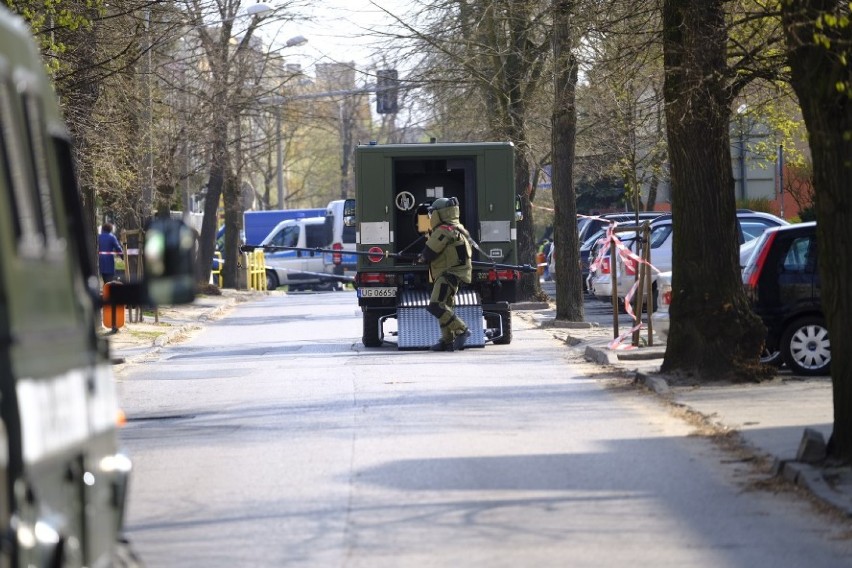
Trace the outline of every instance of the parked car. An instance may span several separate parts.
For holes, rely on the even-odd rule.
[[[669,333],[669,309],[672,302],[672,271],[666,271],[657,275],[657,285],[655,310],[652,315],[653,325],[653,330],[661,340],[667,341]],[[780,353],[777,351],[766,351],[761,358],[761,362],[773,364],[780,360]],[[754,249],[754,244],[760,239],[754,239],[741,246],[741,255],[743,254],[742,249],[748,248],[747,252],[749,253]]]
[[[578,230],[578,242],[583,243],[590,237],[599,231],[606,228],[612,222],[616,222],[622,224],[635,224],[637,219],[637,212],[624,212],[622,213],[611,213],[587,218],[587,222],[582,225]],[[639,223],[646,220],[652,220],[658,217],[665,215],[665,212],[647,211],[639,211],[638,216]]]
[[[651,221],[650,243],[651,247],[651,263],[659,272],[672,271],[672,262],[673,223],[671,215],[664,215]],[[740,245],[751,240],[767,228],[788,225],[787,221],[771,214],[746,210],[740,210],[736,212]],[[626,269],[620,257],[616,257],[615,265],[619,299],[623,302],[634,284],[636,269],[628,265]],[[608,302],[612,293],[612,280],[610,272],[611,262],[601,263],[601,267],[592,284],[595,297]],[[652,271],[652,297],[656,303],[658,297],[658,290],[656,284],[658,272]]]
[[[323,254],[323,260],[326,272],[342,277],[340,282],[353,278],[357,267],[357,255],[351,253],[356,250],[356,228],[353,220],[354,216],[355,200],[332,200],[327,206],[325,216],[325,246],[338,252]],[[351,218],[347,224],[347,217]]]
[[[657,305],[652,317],[653,323],[653,330],[662,341],[667,341],[669,332],[669,308],[671,304],[672,294],[671,278],[672,274],[670,271],[659,273],[657,281]]]
[[[606,230],[611,222],[624,223],[636,223],[636,212],[626,212],[628,213],[607,214],[594,217],[578,217],[578,241],[580,245],[580,265],[584,291],[588,291],[588,280],[591,251],[595,243],[606,234]],[[554,242],[547,257],[548,271],[551,279],[556,280],[555,261],[555,251],[556,247]],[[638,212],[640,222],[646,220],[651,220],[665,214],[661,212],[652,212]]]
[[[280,286],[288,286],[288,291],[297,291],[310,289],[320,291],[327,291],[336,289],[340,286],[337,278],[327,275],[323,259],[323,253],[306,250],[268,250],[265,254],[267,289],[274,290]],[[325,217],[310,217],[281,221],[263,240],[259,246],[297,247],[305,249],[325,248],[328,244],[326,240]]]
[[[781,359],[795,374],[810,375],[825,375],[830,372],[831,354],[829,335],[821,305],[820,280],[817,253],[816,222],[810,222],[769,229],[761,235],[742,273],[743,282],[754,311],[767,327],[766,348],[768,354],[779,353]]]
[[[598,279],[601,274],[609,273],[611,260],[609,253],[612,243],[605,238],[601,238],[592,243],[589,255],[589,273],[587,277],[587,288],[590,294],[604,302],[610,303],[612,298],[611,279]],[[620,244],[637,253],[636,240],[636,231],[617,231],[615,236]],[[633,274],[632,269],[628,268],[628,273]]]

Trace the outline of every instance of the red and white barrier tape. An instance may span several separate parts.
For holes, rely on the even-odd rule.
[[[606,220],[609,224],[606,231],[606,235],[596,242],[601,245],[598,255],[590,265],[590,272],[597,270],[605,258],[609,255],[612,244],[617,249],[617,257],[610,260],[611,277],[617,267],[618,258],[624,264],[626,272],[627,268],[636,273],[640,265],[645,264],[659,274],[661,271],[628,248],[617,236],[614,228],[620,224],[616,221]],[[632,349],[636,346],[622,344],[623,340],[638,330],[647,329],[641,322],[637,325],[607,344],[609,348],[615,350]],[[624,301],[626,313],[635,321],[637,319],[631,303],[639,285],[639,280],[637,279],[625,297]],[[599,217],[588,217],[590,218],[603,219]],[[652,304],[653,300],[649,299]]]

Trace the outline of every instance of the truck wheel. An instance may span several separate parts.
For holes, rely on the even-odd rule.
[[[276,274],[272,271],[266,269],[266,283],[268,291],[272,291],[276,289],[279,285],[278,279]]]
[[[380,330],[380,318],[385,314],[375,311],[363,311],[363,327],[362,342],[365,347],[380,347],[383,342],[379,334]]]
[[[507,310],[499,310],[497,313],[502,321],[503,327],[503,335],[494,341],[494,344],[506,345],[511,343],[512,339],[511,311]]]
[[[823,318],[814,316],[807,316],[794,321],[787,328],[781,340],[781,351],[785,362],[794,374],[807,375],[827,375],[830,369],[831,357],[830,345],[827,328]]]

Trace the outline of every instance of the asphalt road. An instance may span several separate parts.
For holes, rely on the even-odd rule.
[[[150,567],[313,566],[317,567],[524,566],[831,567],[852,565],[852,546],[836,525],[794,495],[761,490],[768,477],[694,433],[690,425],[654,398],[628,388],[577,358],[548,332],[516,317],[513,344],[451,353],[365,349],[360,345],[361,323],[353,293],[273,295],[261,301],[238,305],[230,315],[205,327],[187,342],[165,347],[155,360],[127,367],[120,376],[119,397],[130,421],[121,438],[134,461],[127,535]]]

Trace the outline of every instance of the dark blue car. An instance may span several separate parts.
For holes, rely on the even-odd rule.
[[[821,289],[817,253],[816,223],[812,222],[778,227],[766,230],[760,238],[743,271],[743,281],[753,309],[767,327],[766,347],[768,362],[785,363],[795,374],[810,375],[825,375],[830,373],[831,351],[827,328],[821,303]]]

